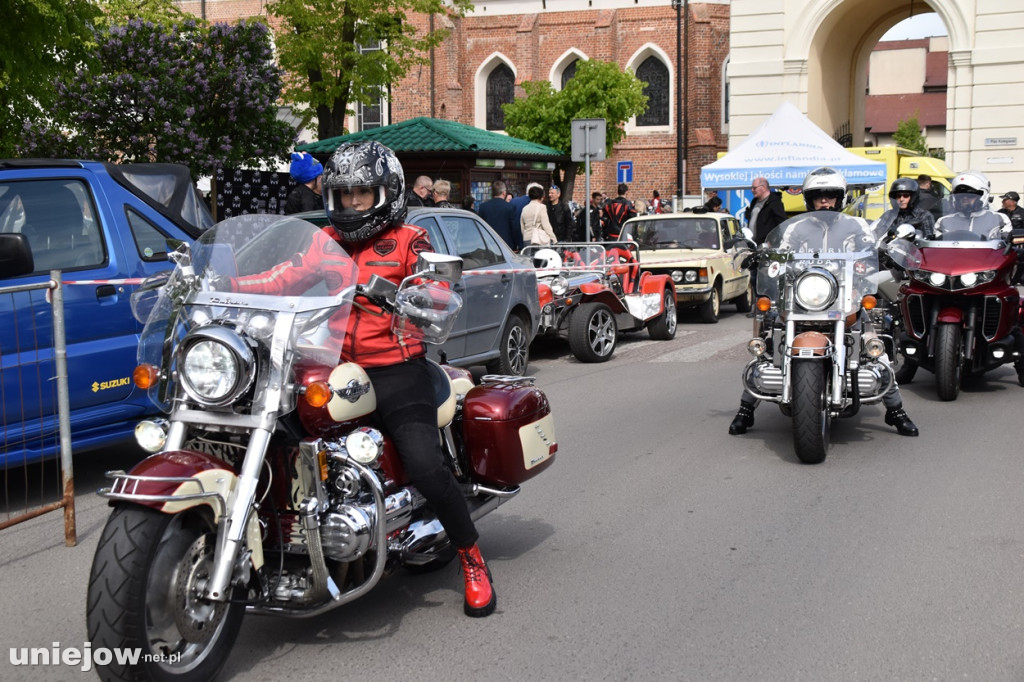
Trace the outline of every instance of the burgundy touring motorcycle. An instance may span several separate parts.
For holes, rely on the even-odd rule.
[[[213,227],[185,253],[174,254],[178,266],[170,276],[143,284],[132,298],[136,316],[144,322],[136,380],[166,413],[166,418],[145,421],[135,430],[140,444],[153,454],[128,472],[110,472],[113,484],[100,492],[114,507],[96,550],[89,583],[87,612],[88,636],[94,647],[142,649],[137,667],[120,667],[117,660],[97,670],[103,679],[210,680],[226,662],[245,611],[289,617],[311,617],[360,598],[397,567],[420,572],[447,565],[456,555],[436,517],[408,481],[390,439],[374,427],[375,396],[365,371],[354,363],[339,363],[342,339],[327,334],[327,320],[347,313],[362,297],[392,311],[397,332],[432,343],[444,341],[461,302],[443,283],[459,280],[461,259],[429,253],[421,254],[418,273],[398,286],[378,278],[330,296],[314,289],[298,297],[217,292],[221,278],[260,273],[306,249],[317,228],[303,221],[277,216],[238,216]],[[468,371],[435,365],[439,437],[475,520],[519,493],[520,484],[552,465],[558,447],[547,397],[527,377],[485,376],[477,386]]]
[[[1019,293],[1010,281],[1018,259],[1007,229],[992,229],[998,221],[963,218],[952,222],[944,218],[939,227],[946,226],[941,235],[933,239],[919,239],[920,263],[908,272],[910,279],[900,288],[900,305],[904,331],[900,346],[905,359],[896,375],[899,382],[905,383],[911,380],[919,367],[935,373],[938,397],[942,400],[956,400],[965,376],[979,375],[1007,363],[1016,363],[1019,384],[1024,385],[1024,362],[1020,356],[1022,337]],[[950,207],[962,200],[955,194],[950,197]],[[979,198],[969,194],[963,201],[975,201]]]

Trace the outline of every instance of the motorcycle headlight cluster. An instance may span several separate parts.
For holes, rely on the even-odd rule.
[[[834,303],[838,294],[838,284],[834,276],[824,270],[813,269],[805,272],[798,277],[794,286],[794,292],[796,303],[801,307],[810,311],[821,311],[826,309]]]
[[[210,406],[222,406],[234,402],[247,390],[253,379],[254,357],[250,348],[238,334],[222,326],[207,326],[193,330],[179,345],[177,368],[185,392],[196,402]]]
[[[990,282],[995,279],[997,272],[992,270],[965,273],[955,276],[948,276],[943,273],[922,270],[911,272],[912,276],[936,288],[942,288],[954,290],[972,287]]]

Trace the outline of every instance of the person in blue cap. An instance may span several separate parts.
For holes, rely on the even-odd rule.
[[[290,175],[297,184],[288,195],[284,207],[284,214],[291,214],[305,211],[324,210],[322,195],[322,181],[323,165],[306,152],[293,152],[291,156]]]

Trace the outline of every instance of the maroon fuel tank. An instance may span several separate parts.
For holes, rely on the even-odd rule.
[[[467,393],[463,407],[463,429],[468,457],[475,479],[482,483],[503,486],[516,486],[540,473],[553,463],[558,448],[553,418],[547,396],[537,388],[511,379],[507,382],[486,383],[473,388]]]

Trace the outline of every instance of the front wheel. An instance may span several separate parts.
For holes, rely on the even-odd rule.
[[[737,312],[742,313],[750,313],[753,307],[754,297],[753,284],[752,282],[747,285],[743,294],[735,299],[734,300]]]
[[[791,364],[791,373],[793,392],[791,407],[795,452],[800,461],[806,464],[819,464],[826,459],[830,436],[830,416],[828,406],[828,364],[820,360],[793,360]]]
[[[651,338],[655,340],[670,340],[675,337],[677,328],[677,317],[676,302],[670,290],[666,289],[663,296],[663,313],[659,316],[648,323],[648,331]]]
[[[582,362],[594,363],[608,361],[614,352],[617,336],[617,324],[610,308],[606,304],[595,302],[582,303],[573,313],[569,321],[569,339],[570,349],[575,357]]]
[[[700,307],[700,315],[703,322],[708,323],[717,323],[719,319],[721,298],[717,285],[712,287],[709,297]]]
[[[145,507],[122,504],[114,509],[101,535],[91,569],[87,602],[87,632],[94,651],[100,648],[140,652],[137,661],[123,661],[115,656],[108,664],[95,666],[103,680],[126,680],[149,679],[163,681],[198,682],[212,679],[225,664],[241,625],[244,609],[241,603],[209,602],[199,596],[211,574],[217,531],[210,518],[194,509],[170,516]]]
[[[521,317],[512,313],[505,324],[499,344],[499,357],[486,365],[487,371],[492,374],[519,376],[525,375],[529,357],[529,342],[527,329]]]
[[[956,400],[960,391],[963,365],[962,330],[959,324],[943,323],[937,325],[935,343],[935,369],[938,397],[944,401]]]

